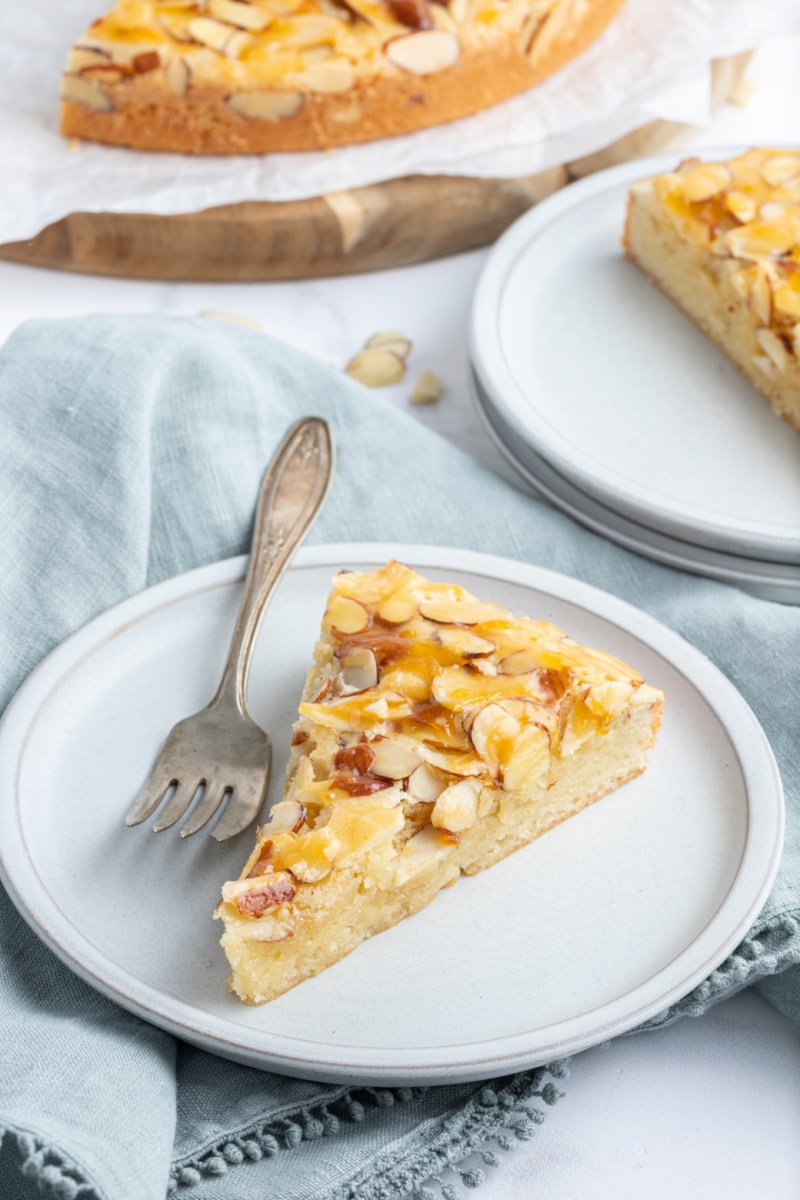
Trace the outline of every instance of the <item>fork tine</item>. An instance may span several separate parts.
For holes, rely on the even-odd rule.
[[[180,838],[187,838],[202,828],[216,813],[228,788],[224,785],[207,783],[203,797],[180,830]]]
[[[212,831],[212,836],[219,841],[227,840],[246,828],[258,814],[266,796],[269,777],[268,767],[255,785],[239,785],[233,789],[225,811]]]
[[[205,781],[188,785],[176,780],[176,790],[153,826],[154,832],[160,832],[174,825],[187,811],[201,783]]]
[[[134,826],[148,819],[156,810],[161,803],[172,782],[165,774],[154,769],[148,777],[126,815],[125,822],[128,827]]]

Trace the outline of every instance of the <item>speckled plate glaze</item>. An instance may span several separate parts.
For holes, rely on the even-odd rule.
[[[182,843],[174,830],[156,836],[145,827],[125,829],[123,815],[167,728],[206,701],[217,683],[241,589],[244,559],[228,560],[179,577],[135,596],[83,627],[45,660],[16,695],[0,727],[0,872],[20,913],[52,951],[89,984],[148,1021],[223,1057],[288,1074],[344,1082],[435,1083],[484,1078],[548,1062],[633,1028],[689,992],[734,949],[766,899],[777,867],[783,832],[782,792],[775,762],[760,726],[739,693],[706,658],[656,620],[613,597],[566,577],[508,559],[441,547],[374,544],[305,547],[298,554],[267,612],[251,672],[250,699],[254,714],[273,734],[277,760],[271,796],[279,797],[290,729],[332,575],[342,567],[372,568],[395,556],[435,578],[456,580],[482,596],[563,625],[574,637],[624,657],[667,693],[665,720],[646,773],[498,865],[447,890],[425,910],[366,943],[346,959],[263,1008],[245,1007],[226,992],[227,969],[212,914],[222,881],[238,874],[251,845],[251,832],[222,845],[202,834]]]

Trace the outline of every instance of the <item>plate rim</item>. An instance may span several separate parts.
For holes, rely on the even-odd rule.
[[[516,435],[581,490],[617,513],[676,539],[740,556],[772,561],[796,562],[800,553],[800,526],[784,525],[782,534],[762,522],[749,525],[738,519],[704,521],[701,511],[681,504],[679,497],[662,502],[636,484],[596,475],[585,461],[576,464],[575,457],[559,444],[559,436],[549,439],[541,429],[528,425],[510,396],[527,406],[525,394],[506,361],[501,344],[499,310],[501,296],[517,255],[550,223],[592,197],[674,167],[683,154],[678,150],[612,166],[576,181],[531,208],[510,225],[492,246],[479,274],[471,304],[468,329],[469,362],[480,372],[481,378]],[[703,158],[731,157],[747,149],[743,145],[707,147],[702,150]],[[753,546],[753,554],[742,554],[742,543]]]
[[[726,551],[699,547],[638,523],[632,518],[608,508],[594,497],[587,494],[528,446],[526,458],[514,450],[491,418],[503,425],[502,414],[492,413],[492,398],[479,376],[476,368],[471,367],[469,381],[474,405],[485,430],[500,453],[523,480],[536,489],[546,501],[616,544],[671,567],[740,587],[762,598],[793,605],[800,604],[800,563],[769,561],[734,555]]]
[[[311,545],[299,549],[289,569],[338,565],[348,562],[379,565],[392,556],[428,569],[456,570],[520,585],[589,610],[594,615],[632,634],[685,675],[687,659],[695,689],[699,672],[704,696],[726,733],[740,766],[747,799],[747,831],[741,860],[726,895],[697,938],[644,983],[592,1011],[544,1027],[549,1036],[520,1034],[416,1052],[420,1060],[409,1062],[414,1050],[362,1047],[329,1047],[320,1059],[320,1042],[305,1049],[295,1040],[266,1033],[267,1047],[252,1044],[265,1038],[169,996],[109,962],[61,912],[55,897],[39,889],[36,869],[26,856],[18,820],[17,787],[25,747],[43,700],[107,639],[109,635],[165,606],[210,589],[235,583],[243,577],[247,556],[229,558],[188,571],[143,590],[95,616],[49,653],[22,684],[0,722],[0,789],[9,799],[0,806],[0,876],[15,906],[40,939],[80,978],[122,1007],[185,1041],[243,1064],[298,1077],[334,1082],[437,1084],[479,1079],[529,1068],[569,1055],[636,1027],[687,994],[723,961],[744,935],[763,906],[778,869],[784,834],[783,790],[775,758],[762,727],[738,690],[701,651],[648,613],[606,591],[543,567],[496,555],[427,544],[360,542]],[[649,998],[652,983],[690,957],[694,951],[692,969]],[[759,823],[751,819],[756,796],[763,811]],[[731,730],[742,723],[748,736],[737,739]],[[735,921],[724,920],[735,900],[738,907]],[[635,1009],[625,1001],[644,993]]]

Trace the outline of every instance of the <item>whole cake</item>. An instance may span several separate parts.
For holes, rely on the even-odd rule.
[[[628,257],[722,350],[770,403],[775,413],[800,432],[800,151],[755,148],[725,161],[684,160],[674,171],[634,183],[629,193],[623,245]]]
[[[552,624],[514,616],[502,605],[477,600],[460,585],[430,582],[404,564],[393,562],[371,573],[343,572],[335,576],[295,727],[284,798],[274,805],[238,880],[226,882],[215,914],[226,925],[221,941],[231,967],[230,989],[248,1004],[266,1002],[341,959],[370,936],[388,928],[430,903],[442,888],[495,863],[643,771],[661,720],[664,695],[618,658],[577,643]]]
[[[372,140],[413,131],[475,113],[536,84],[593,43],[621,6],[624,0],[120,0],[81,35],[70,52],[61,87],[61,130],[65,135],[145,149],[208,154],[243,154],[323,148]]]

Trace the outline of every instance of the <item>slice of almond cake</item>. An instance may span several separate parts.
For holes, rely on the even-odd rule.
[[[429,581],[395,560],[373,572],[343,572],[335,576],[294,730],[284,798],[274,805],[238,880],[226,882],[215,915],[224,921],[223,945],[232,969],[230,989],[248,1004],[268,1001],[339,960],[366,939],[422,908],[461,874],[477,874],[643,771],[660,723],[664,696],[616,656],[578,644],[553,624],[515,616],[502,605],[478,600],[460,585]]]

